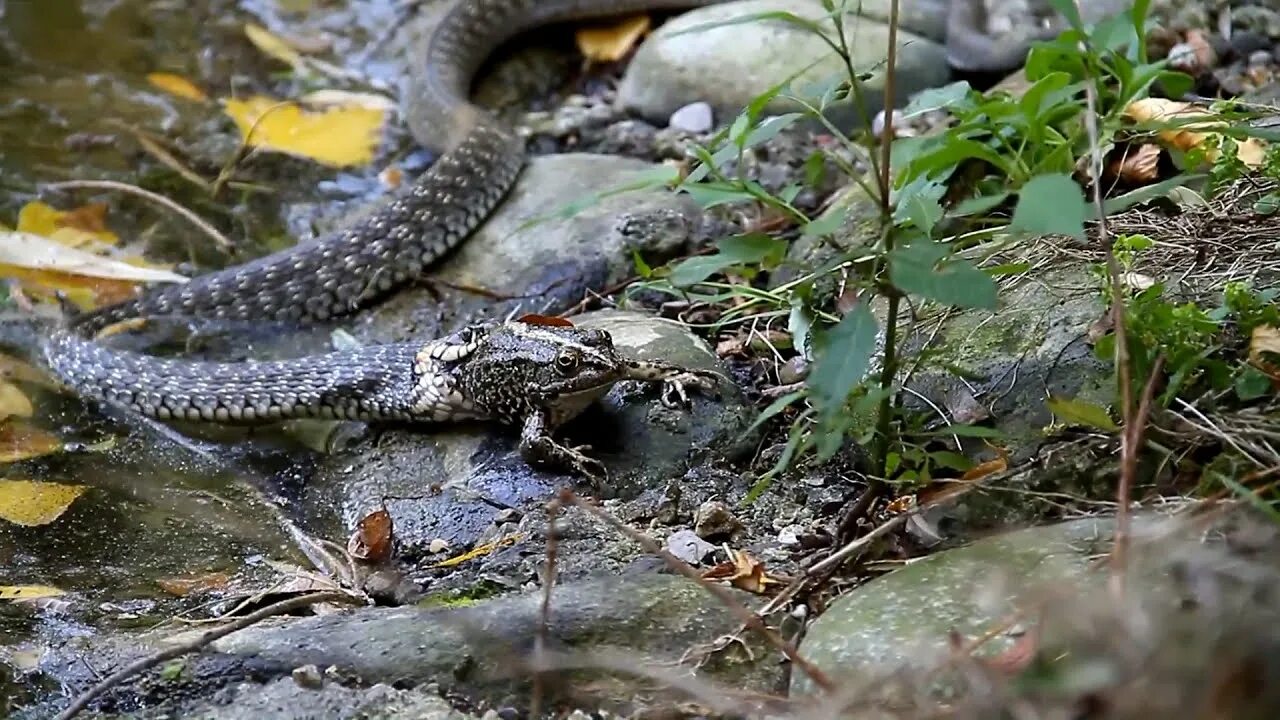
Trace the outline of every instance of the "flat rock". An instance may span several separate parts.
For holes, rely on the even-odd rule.
[[[640,46],[624,75],[618,91],[619,104],[654,121],[663,123],[678,109],[694,101],[707,101],[721,118],[732,117],[761,93],[799,73],[792,85],[798,92],[809,86],[824,85],[845,74],[843,62],[820,38],[795,26],[775,20],[752,21],[688,32],[691,28],[769,12],[786,11],[808,19],[821,18],[826,12],[818,0],[745,0],[700,8],[675,18],[661,27]],[[944,49],[938,43],[902,29],[898,37],[896,100],[903,104],[912,93],[945,83],[948,78]],[[854,68],[873,74],[863,85],[867,118],[883,108],[883,73],[879,68],[887,53],[889,29],[883,22],[851,14],[846,25]],[[850,126],[862,120],[849,104],[838,104],[829,111],[833,121]],[[937,19],[928,12],[913,12],[910,17],[930,20],[917,25],[922,29],[937,33]],[[768,113],[795,110],[794,105],[780,98],[767,108]],[[943,7],[922,2],[917,8]]]

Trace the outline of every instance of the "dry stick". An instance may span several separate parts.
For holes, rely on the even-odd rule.
[[[540,664],[543,660],[546,649],[546,640],[548,636],[552,590],[555,582],[557,562],[557,532],[555,522],[561,508],[561,502],[554,500],[546,506],[548,528],[547,532],[546,567],[543,583],[543,594],[534,648],[535,663]],[[542,673],[539,667],[535,667],[529,718],[540,718],[540,707],[542,703],[543,693]]]
[[[56,720],[69,720],[86,708],[94,699],[132,676],[166,661],[199,649],[225,636],[269,618],[322,602],[355,602],[356,598],[349,594],[340,592],[326,591],[296,597],[273,604],[221,627],[204,632],[194,640],[170,647],[136,661],[107,677],[82,694],[65,710],[57,716]]]
[[[50,184],[46,187],[57,190],[80,188],[114,190],[136,195],[157,203],[183,217],[211,238],[224,251],[234,250],[234,243],[223,235],[214,227],[186,208],[163,196],[130,184],[113,181],[101,181],[83,180],[81,181],[68,181]]]
[[[738,602],[720,585],[706,581],[695,569],[661,548],[649,537],[633,529],[580,497],[572,491],[567,489],[560,492],[562,502],[570,503],[584,510],[606,524],[614,528],[650,553],[661,557],[673,570],[698,583],[719,600],[745,626],[760,633],[773,647],[781,652],[796,666],[808,675],[813,682],[826,692],[831,692],[835,686],[825,673],[801,656],[793,645],[768,626],[761,617]]]
[[[1140,432],[1131,433],[1129,429],[1136,421],[1131,392],[1132,384],[1130,360],[1125,322],[1125,302],[1120,278],[1121,272],[1114,251],[1114,244],[1109,232],[1101,194],[1102,160],[1097,119],[1096,87],[1091,81],[1085,83],[1087,108],[1085,116],[1086,129],[1090,140],[1091,167],[1093,203],[1098,217],[1100,238],[1105,250],[1111,298],[1111,316],[1115,337],[1115,362],[1122,405],[1122,416],[1125,429],[1121,434],[1121,475],[1117,490],[1119,507],[1117,514],[1109,586],[1118,601],[1123,595],[1123,576],[1129,539],[1130,517],[1128,496],[1136,473],[1137,451],[1136,442],[1140,437]],[[1081,43],[1080,49],[1083,53],[1087,49]]]

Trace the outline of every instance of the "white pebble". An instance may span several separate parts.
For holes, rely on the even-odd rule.
[[[691,133],[704,133],[712,129],[714,121],[712,106],[705,102],[694,102],[678,109],[669,118],[669,128]]]

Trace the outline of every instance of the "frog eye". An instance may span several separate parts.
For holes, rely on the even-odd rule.
[[[557,354],[555,361],[555,366],[557,370],[563,374],[567,374],[571,372],[578,366],[579,360],[579,356],[577,352],[566,349]]]

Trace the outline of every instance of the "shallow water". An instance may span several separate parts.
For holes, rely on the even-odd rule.
[[[244,38],[244,23],[253,22],[303,37],[327,39],[332,55],[355,54],[377,28],[391,25],[396,5],[390,0],[338,4],[319,0],[277,0],[185,2],[174,0],[0,0],[0,224],[13,227],[20,207],[37,197],[65,210],[92,200],[109,203],[109,228],[154,260],[214,267],[240,261],[294,241],[294,221],[306,225],[306,210],[289,212],[288,201],[322,201],[335,193],[346,201],[368,193],[378,168],[338,173],[302,161],[276,157],[256,160],[246,171],[258,189],[233,189],[215,197],[166,166],[137,140],[137,132],[161,140],[195,172],[210,180],[240,141],[215,102],[199,103],[170,96],[147,82],[149,72],[174,73],[192,81],[214,99],[252,92],[287,93],[296,90],[277,63],[266,58]],[[287,499],[289,484],[305,474],[306,454],[279,442],[201,440],[139,419],[102,411],[37,386],[23,385],[37,411],[29,423],[70,443],[69,450],[17,463],[0,464],[0,478],[81,484],[90,488],[55,522],[37,527],[21,527],[0,519],[0,585],[51,585],[67,593],[53,601],[17,604],[0,601],[0,717],[16,690],[5,682],[24,673],[42,646],[109,628],[150,626],[208,598],[178,598],[161,589],[159,580],[217,573],[254,575],[263,558],[305,564],[279,527],[277,512],[262,497]],[[237,242],[237,254],[228,256],[155,207],[116,193],[41,194],[41,184],[74,179],[107,179],[136,184],[169,197],[195,211]],[[38,331],[21,322],[0,321],[0,352],[29,356]],[[391,70],[369,64],[370,77]],[[5,315],[22,315],[7,303]]]

